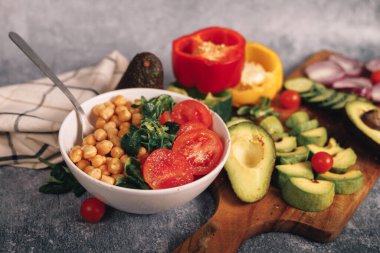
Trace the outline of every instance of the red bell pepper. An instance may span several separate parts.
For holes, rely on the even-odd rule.
[[[172,60],[174,74],[178,82],[185,87],[196,87],[201,93],[216,93],[237,85],[240,81],[241,73],[244,66],[245,40],[243,36],[237,32],[233,30],[221,27],[210,27],[198,31],[192,34],[181,37],[173,41]],[[206,49],[202,50],[202,46],[204,47],[206,42]]]

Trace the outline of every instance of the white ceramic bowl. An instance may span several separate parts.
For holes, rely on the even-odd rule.
[[[120,210],[132,213],[144,214],[155,213],[182,205],[190,201],[201,193],[212,183],[224,166],[230,150],[230,138],[228,130],[222,119],[216,113],[212,112],[213,123],[212,128],[221,138],[224,144],[224,151],[220,162],[217,167],[208,174],[201,178],[191,183],[181,186],[167,189],[153,190],[141,190],[124,188],[107,184],[93,178],[89,176],[75,165],[69,158],[67,153],[74,145],[77,129],[77,122],[75,112],[71,111],[63,122],[59,132],[59,144],[61,153],[68,166],[75,177],[88,192],[108,205]],[[123,95],[129,100],[139,99],[142,95],[149,99],[165,93],[171,95],[176,102],[182,101],[190,98],[186,96],[164,90],[137,88],[135,89],[126,89],[113,91],[99,95],[83,103],[82,106],[86,114],[90,115],[91,109],[96,105],[108,101],[113,97],[117,95]]]

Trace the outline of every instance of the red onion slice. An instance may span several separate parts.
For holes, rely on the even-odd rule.
[[[372,101],[377,102],[375,103],[380,103],[380,83],[378,83],[374,85],[371,92],[371,97]]]
[[[370,79],[368,78],[362,77],[359,77],[355,78],[345,78],[337,81],[332,84],[332,87],[336,89],[342,89],[361,88],[368,88],[372,87],[372,84]]]
[[[329,60],[339,65],[344,71],[348,76],[358,76],[362,73],[363,67],[363,63],[357,60],[343,56],[339,55],[336,55],[332,54],[331,56],[330,54]]]
[[[369,61],[366,65],[367,70],[371,72],[374,72],[380,70],[380,58],[375,58],[377,59],[373,59]]]
[[[345,76],[345,72],[344,71],[340,66],[335,63],[331,61],[320,61],[306,67],[305,71],[308,77],[313,80],[324,84],[329,85]]]

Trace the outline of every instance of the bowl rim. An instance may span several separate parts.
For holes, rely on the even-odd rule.
[[[176,187],[161,189],[139,189],[127,188],[108,184],[92,177],[87,174],[75,165],[68,156],[67,152],[64,148],[64,131],[63,127],[69,119],[70,117],[74,117],[75,109],[66,115],[60,127],[58,135],[58,140],[60,152],[65,162],[69,164],[69,170],[73,169],[85,176],[92,182],[96,184],[100,187],[107,187],[114,190],[127,193],[132,193],[138,195],[155,195],[168,194],[183,191],[187,191],[196,188],[212,177],[216,178],[223,168],[229,155],[231,147],[231,140],[228,128],[219,115],[213,111],[209,109],[212,115],[218,119],[218,121],[223,122],[222,126],[227,134],[224,144],[225,145],[222,158],[216,167],[212,171],[200,178],[190,183]],[[145,88],[127,88],[116,90],[106,92],[91,98],[81,103],[82,107],[92,104],[94,100],[104,100],[104,102],[111,97],[127,91],[131,91],[136,92],[141,91],[140,97],[143,96],[144,92],[158,92],[157,95],[166,94],[176,97],[182,100],[190,99],[197,100],[188,96],[163,89]],[[217,169],[218,165],[222,168]],[[87,110],[84,111],[87,115]]]

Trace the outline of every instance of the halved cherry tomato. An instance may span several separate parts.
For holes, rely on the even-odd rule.
[[[296,109],[300,106],[301,102],[301,98],[299,94],[297,92],[289,90],[285,90],[287,91],[282,92],[280,96],[280,102],[282,107],[288,109]]]
[[[86,222],[95,223],[101,220],[104,215],[105,211],[105,204],[99,200],[95,198],[90,198],[85,200],[82,204],[80,208],[80,213],[82,217]]]
[[[180,135],[196,129],[205,129],[206,127],[203,123],[195,121],[195,122],[190,121],[180,126],[179,132],[178,130],[177,135],[178,136]]]
[[[312,168],[318,173],[324,173],[328,171],[332,168],[333,164],[333,159],[331,155],[329,153],[325,152],[317,152],[317,153],[313,155],[311,160]]]
[[[374,86],[374,84],[380,83],[380,70],[376,71],[371,74],[371,80]]]
[[[171,112],[169,111],[165,111],[160,115],[159,119],[159,123],[162,125],[166,123],[167,122],[171,122],[172,120]]]
[[[192,121],[192,122],[197,121],[202,123],[208,128],[210,128],[212,124],[212,118],[211,114],[209,110],[205,105],[200,102],[193,100],[184,100],[184,101],[177,103],[173,108],[172,113],[172,117],[173,121],[179,124],[183,124],[187,122]]]
[[[176,139],[173,144],[173,150],[184,155],[192,167],[193,171],[193,175],[197,176],[206,174],[213,170],[219,162],[221,158],[223,151],[223,144],[220,138],[215,132],[205,128],[203,129],[197,129],[189,131],[185,134],[179,135]]]
[[[192,182],[194,179],[192,173],[191,167],[184,156],[181,154],[171,150],[162,148],[154,151],[148,156],[143,165],[143,171],[142,171],[144,179],[149,186],[153,189],[161,189],[174,187],[186,184]]]

